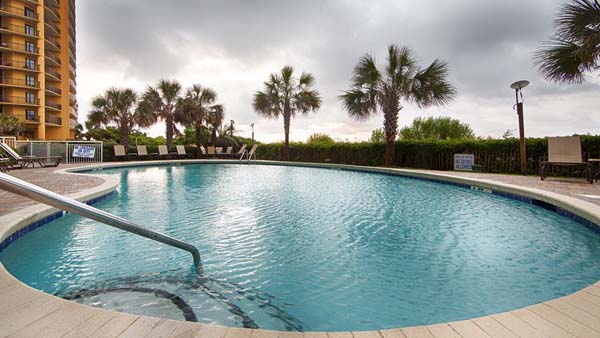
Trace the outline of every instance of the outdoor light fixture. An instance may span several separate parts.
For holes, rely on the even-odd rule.
[[[255,124],[253,123],[250,125],[252,129],[252,142],[253,146],[255,144],[254,135],[254,128]]]
[[[520,153],[520,159],[521,173],[526,174],[527,165],[526,160],[526,151],[524,129],[523,106],[523,98],[522,89],[528,86],[530,82],[526,80],[522,80],[514,83],[510,85],[510,88],[515,90],[516,103],[513,109],[516,107],[517,112],[519,121]]]

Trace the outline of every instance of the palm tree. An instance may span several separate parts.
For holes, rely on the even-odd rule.
[[[198,155],[200,157],[201,138],[203,125],[207,117],[215,111],[223,111],[223,106],[220,104],[214,104],[217,99],[217,95],[215,91],[209,88],[205,88],[198,84],[196,84],[187,90],[185,97],[180,99],[176,110],[175,121],[183,124],[188,127],[193,127],[195,130],[195,142],[197,147]]]
[[[23,125],[21,124],[16,116],[12,116],[0,113],[0,135],[4,136],[5,135],[14,135],[18,137],[19,132],[25,129]]]
[[[211,144],[214,146],[217,140],[217,131],[222,124],[224,119],[224,109],[222,105],[217,105],[212,109],[208,111],[205,117],[205,120],[211,131]]]
[[[166,140],[167,146],[170,150],[172,147],[174,134],[179,132],[178,131],[175,124],[175,114],[180,97],[182,87],[180,83],[176,81],[172,81],[161,79],[155,87],[149,86],[142,96],[138,109],[146,112],[146,114],[154,116],[156,120],[164,120],[166,124]]]
[[[454,96],[456,91],[452,84],[447,80],[448,72],[446,63],[437,59],[430,65],[423,69],[418,66],[412,51],[406,47],[401,47],[393,44],[388,46],[388,57],[386,67],[378,70],[374,57],[370,54],[366,54],[360,58],[353,72],[352,84],[350,89],[340,96],[343,105],[351,117],[360,121],[366,120],[381,110],[384,116],[384,124],[386,144],[385,165],[394,165],[394,143],[398,130],[398,113],[404,107],[400,104],[402,99],[415,104],[420,108],[428,107],[434,105],[444,105],[450,102]]]
[[[103,95],[99,95],[92,100],[92,105],[93,109],[89,114],[86,126],[88,130],[112,124],[115,124],[119,132],[119,143],[123,145],[127,148],[129,144],[128,136],[136,126],[143,127],[148,127],[154,123],[154,117],[145,111],[136,110],[137,98],[137,94],[131,89],[123,89],[111,88]]]
[[[293,68],[285,65],[279,74],[275,73],[271,74],[269,80],[264,83],[265,88],[264,91],[257,91],[254,96],[253,105],[255,111],[268,118],[277,118],[283,115],[285,136],[284,155],[284,160],[289,160],[289,140],[290,120],[298,113],[307,114],[312,111],[315,112],[321,107],[321,97],[317,90],[311,89],[315,81],[313,76],[308,73],[302,73],[299,78],[293,77]]]
[[[542,75],[550,81],[561,83],[583,83],[586,72],[592,72],[600,69],[600,2],[596,0],[577,0],[563,6],[555,22],[556,32],[554,37],[544,43],[543,47],[535,54],[535,62]]]

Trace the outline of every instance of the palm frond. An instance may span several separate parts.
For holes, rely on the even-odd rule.
[[[436,59],[431,65],[424,69],[418,71],[414,77],[414,79],[410,93],[408,98],[415,103],[421,108],[428,107],[434,105],[446,105],[453,99],[456,93],[456,90],[452,84],[447,80],[448,74],[448,68],[446,63]]]
[[[363,121],[367,120],[375,114],[377,113],[377,97],[358,88],[354,88],[344,92],[340,97],[341,103],[350,116],[352,118],[358,121]]]
[[[534,59],[541,74],[547,79],[553,82],[560,83],[577,84],[583,82],[585,77],[585,71],[593,66],[591,65],[586,65],[581,59],[578,52],[579,46],[571,42],[560,40],[553,40],[546,43],[543,49],[541,49],[535,54]]]

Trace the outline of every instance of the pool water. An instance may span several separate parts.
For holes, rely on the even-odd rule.
[[[205,323],[292,331],[358,331],[427,324],[465,319],[515,309],[571,293],[600,280],[600,234],[555,212],[492,194],[410,178],[339,170],[265,165],[207,164],[103,170],[97,173],[121,179],[118,194],[94,206],[196,245],[201,251],[206,278],[196,279],[190,254],[74,215],[67,215],[23,237],[0,254],[0,260],[13,275],[35,288],[86,304],[140,314],[178,319],[191,318]],[[154,291],[179,296],[180,303],[158,295]]]

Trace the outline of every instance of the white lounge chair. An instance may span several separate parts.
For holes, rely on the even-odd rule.
[[[592,175],[592,164],[583,160],[580,136],[570,136],[566,137],[548,137],[548,161],[545,161],[540,164],[540,176],[543,181],[547,176],[547,168],[550,166],[578,167],[584,167],[585,176],[587,181],[593,184]]]

